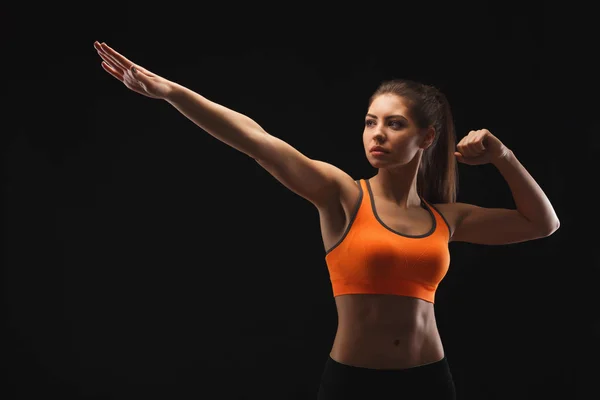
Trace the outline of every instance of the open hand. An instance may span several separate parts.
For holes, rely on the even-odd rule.
[[[173,83],[155,74],[140,66],[135,64],[104,43],[100,44],[97,40],[93,45],[102,59],[103,59],[102,66],[106,71],[119,80],[124,83],[126,87],[136,92],[151,98],[160,99],[165,99],[172,89]]]

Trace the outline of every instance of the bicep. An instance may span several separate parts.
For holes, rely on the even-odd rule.
[[[354,182],[350,176],[340,169],[328,163],[307,157],[288,143],[274,136],[266,134],[261,144],[259,157],[254,160],[266,170],[282,184],[290,190],[309,201],[320,209],[333,201],[339,201],[340,191],[344,181]]]
[[[523,242],[537,239],[548,236],[548,233],[525,218],[518,210],[501,208],[487,208],[465,203],[454,203],[453,205],[459,217],[457,222],[455,231],[450,241],[457,241],[488,245],[503,245]]]

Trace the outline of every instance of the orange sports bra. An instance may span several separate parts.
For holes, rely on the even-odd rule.
[[[449,246],[450,228],[442,214],[433,206],[421,198],[421,205],[428,211],[432,218],[432,226],[429,232],[422,235],[413,236],[400,233],[385,225],[378,216],[369,182],[361,179],[359,184],[360,195],[348,226],[341,238],[333,247],[326,252],[325,258],[332,285],[334,297],[346,294],[388,294],[415,297],[434,303],[436,289],[448,270],[450,262]]]

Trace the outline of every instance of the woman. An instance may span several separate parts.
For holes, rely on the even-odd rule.
[[[363,138],[366,156],[378,173],[369,179],[355,180],[343,171],[330,164],[308,158],[287,143],[266,132],[250,118],[213,102],[190,90],[136,65],[104,43],[94,42],[104,69],[130,89],[147,97],[165,100],[209,134],[253,158],[286,187],[315,205],[319,212],[322,236],[338,314],[338,330],[321,378],[318,399],[454,399],[456,395],[451,372],[437,328],[434,312],[435,291],[448,270],[450,259],[448,245],[451,241],[496,245],[528,241],[548,236],[559,228],[559,222],[553,207],[541,189],[508,148],[487,129],[471,131],[456,145],[452,114],[445,96],[434,87],[408,80],[384,81],[369,100]],[[513,194],[517,209],[486,208],[456,202],[457,160],[470,165],[493,163],[505,178]]]

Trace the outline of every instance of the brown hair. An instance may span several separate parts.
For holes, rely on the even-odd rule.
[[[417,190],[420,196],[432,203],[455,203],[458,187],[458,167],[454,153],[456,146],[455,128],[450,106],[446,96],[436,87],[407,79],[390,79],[382,82],[369,99],[368,106],[370,107],[375,98],[383,94],[394,94],[403,98],[407,103],[411,118],[415,121],[418,128],[423,129],[433,126],[435,130],[435,137],[431,145],[423,153],[417,177]]]

